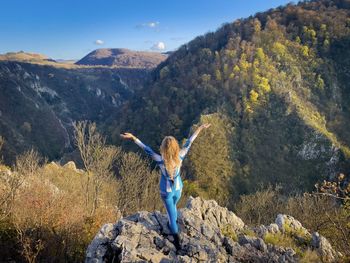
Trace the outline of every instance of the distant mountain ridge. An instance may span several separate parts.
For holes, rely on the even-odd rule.
[[[0,61],[43,61],[54,61],[54,60],[43,54],[33,53],[21,51],[17,52],[9,52],[4,54],[0,54]]]
[[[2,154],[6,163],[12,163],[16,155],[27,149],[34,147],[41,153],[51,159],[61,158],[63,154],[71,150],[74,145],[72,138],[72,122],[78,120],[88,120],[101,123],[118,108],[130,100],[134,93],[142,88],[144,82],[150,77],[150,70],[166,59],[167,55],[154,52],[141,52],[115,48],[117,49],[100,49],[91,53],[74,65],[73,61],[61,60],[54,60],[45,55],[21,51],[17,52],[9,52],[0,56],[0,134],[5,140]]]
[[[132,97],[134,92],[141,87],[149,74],[148,70],[135,68],[133,69],[100,67],[74,68],[64,68],[50,65],[15,61],[0,61],[0,135],[6,140],[0,155],[4,157],[5,163],[12,163],[18,154],[33,147],[39,151],[42,155],[52,159],[60,158],[65,152],[70,151],[74,145],[72,122],[79,120],[88,120],[100,123]]]
[[[80,60],[75,63],[78,65],[97,65],[118,67],[137,68],[145,68],[149,69],[154,68],[168,57],[166,54],[155,52],[137,51],[133,51],[128,49],[120,48],[101,48],[93,51]]]

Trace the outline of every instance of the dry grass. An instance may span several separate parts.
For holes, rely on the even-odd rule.
[[[90,217],[90,211],[86,209],[84,189],[82,183],[88,174],[53,164],[41,164],[37,152],[29,151],[18,157],[14,170],[3,172],[0,183],[1,193],[0,197],[1,203],[0,210],[1,214],[0,235],[7,235],[6,239],[1,241],[0,246],[5,255],[15,260],[31,262],[51,260],[59,262],[68,261],[78,262],[83,260],[86,247],[101,226],[106,222],[113,222],[121,216],[115,208],[116,201],[112,198],[99,200],[101,205],[96,211],[94,217]],[[110,187],[114,183],[105,181],[102,188],[103,196],[115,196]],[[12,247],[8,245],[12,241]],[[0,257],[1,261],[6,259]]]
[[[92,197],[87,202],[86,195],[94,196],[95,187],[86,188],[86,184],[94,175],[86,171],[74,169],[74,167],[65,167],[52,163],[47,164],[35,151],[29,151],[18,157],[16,165],[12,168],[1,166],[0,179],[0,261],[8,260],[32,262],[82,262],[85,256],[85,250],[102,225],[108,222],[116,222],[122,214],[132,213],[139,210],[148,210],[160,209],[162,205],[158,190],[158,174],[150,170],[149,163],[136,154],[119,152],[117,160],[113,166],[116,174],[112,176],[100,177],[98,195],[94,213],[90,213],[95,201]]]

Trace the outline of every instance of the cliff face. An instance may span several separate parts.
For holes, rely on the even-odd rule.
[[[241,219],[225,208],[221,207],[214,201],[190,197],[185,208],[179,210],[179,223],[182,250],[176,252],[167,224],[167,217],[158,211],[152,212],[143,211],[121,219],[117,223],[104,225],[89,246],[86,252],[86,262],[298,262],[303,259],[308,260],[312,259],[319,263],[321,259],[325,262],[335,262],[340,254],[334,251],[328,241],[317,233],[310,234],[295,218],[285,215],[278,215],[275,222],[269,225],[252,228],[247,227]]]
[[[143,81],[147,78],[148,72],[144,69],[83,68],[76,67],[68,68],[15,61],[0,61],[0,135],[6,139],[3,152],[6,163],[11,163],[16,155],[29,148],[33,147],[39,150],[43,155],[53,159],[61,157],[63,153],[70,150],[73,145],[72,134],[72,121],[88,119],[100,123],[114,111],[120,107],[133,96],[134,91],[141,87]]]

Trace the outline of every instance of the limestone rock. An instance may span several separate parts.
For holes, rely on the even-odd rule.
[[[75,163],[72,161],[70,161],[66,163],[63,167],[71,170],[76,171],[77,169]]]
[[[293,234],[300,237],[311,238],[311,235],[309,231],[305,228],[302,225],[299,221],[292,217],[293,216],[279,214],[276,219],[275,222],[278,226],[279,230],[282,232],[289,232],[287,233]]]
[[[280,232],[279,227],[277,224],[273,223],[267,226],[263,225],[257,226],[259,227],[254,227],[253,230],[258,236],[262,238],[268,233],[272,234],[276,234],[276,233]]]
[[[203,220],[207,221],[214,226],[219,228],[226,224],[231,225],[235,230],[242,229],[245,225],[243,221],[232,212],[226,208],[218,206],[217,202],[214,200],[204,200],[200,198],[196,198],[190,197],[187,202],[186,206],[191,213],[195,217],[201,218]]]
[[[317,232],[316,232],[312,234],[312,245],[317,251],[321,258],[322,258],[323,262],[335,262],[339,255],[332,247],[328,240]]]
[[[96,262],[192,262],[299,262],[299,257],[292,248],[286,248],[265,243],[260,234],[268,232],[273,233],[281,233],[286,231],[285,226],[289,231],[294,228],[296,233],[301,233],[300,229],[304,230],[300,222],[291,217],[284,215],[279,215],[275,224],[249,229],[240,218],[226,208],[221,207],[214,201],[190,197],[185,207],[178,210],[178,222],[180,237],[181,249],[176,251],[170,231],[167,225],[168,216],[157,211],[151,212],[141,211],[129,216],[120,219],[117,223],[104,225],[89,246],[86,252],[85,263]],[[221,232],[228,224],[238,237],[237,243],[227,233]],[[315,247],[329,247],[321,237],[320,241],[315,240]],[[248,236],[243,234],[247,229],[257,236]]]
[[[44,167],[47,169],[56,170],[60,168],[60,166],[55,162],[53,161],[51,162]]]

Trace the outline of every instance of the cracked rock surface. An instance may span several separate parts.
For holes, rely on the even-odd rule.
[[[307,230],[303,228],[299,221],[290,216],[278,215],[275,224],[249,229],[240,218],[226,208],[220,206],[213,200],[206,200],[190,197],[184,209],[179,209],[178,223],[180,231],[181,245],[182,249],[177,251],[172,243],[173,239],[167,226],[167,216],[158,211],[152,212],[142,211],[121,219],[116,224],[105,224],[92,241],[86,252],[86,262],[219,262],[299,262],[298,254],[291,248],[278,246],[266,243],[263,238],[266,233],[276,234],[285,232],[284,228],[287,224],[288,229],[302,229],[307,236],[311,236]],[[309,247],[324,255],[316,249],[326,248],[330,262],[336,258],[336,253],[326,239],[317,233],[318,237],[314,235]],[[245,235],[247,228],[253,235]]]

